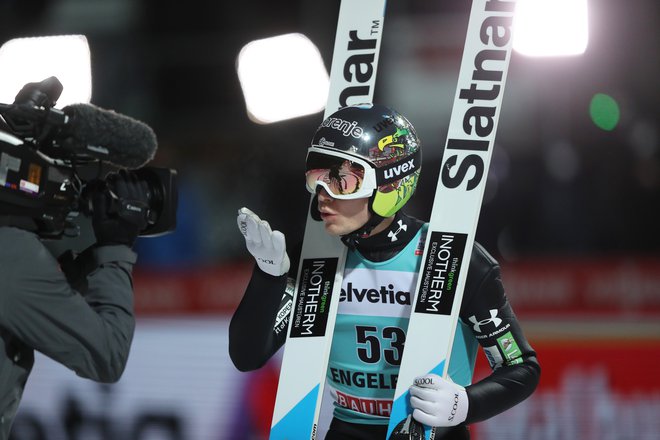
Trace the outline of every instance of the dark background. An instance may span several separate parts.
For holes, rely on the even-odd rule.
[[[178,232],[168,237],[140,240],[141,264],[178,265],[224,262],[247,256],[235,224],[236,210],[248,206],[293,240],[302,235],[308,200],[302,179],[305,151],[322,113],[268,125],[258,125],[248,120],[235,69],[236,55],[251,40],[291,32],[302,32],[318,45],[329,71],[339,2],[304,0],[281,2],[247,0],[228,4],[214,1],[98,0],[4,0],[0,2],[0,41],[26,36],[78,33],[87,36],[92,52],[93,103],[140,119],[152,126],[158,135],[159,151],[154,164],[177,168],[181,187]],[[655,0],[604,0],[590,2],[590,41],[585,55],[559,58],[531,58],[513,53],[477,238],[503,260],[555,255],[657,254],[660,249],[659,218],[660,175],[658,117],[660,62],[658,21],[660,8]],[[424,155],[422,180],[408,211],[423,218],[428,218],[455,90],[470,1],[389,1],[374,100],[398,109],[412,121],[421,137]],[[589,103],[596,92],[612,96],[620,105],[621,119],[613,131],[603,131],[590,120]]]
[[[285,233],[290,244],[302,237],[309,197],[303,179],[305,152],[323,113],[268,125],[257,125],[248,119],[235,68],[237,53],[251,40],[300,31],[318,45],[329,71],[340,0],[257,1],[85,0],[0,0],[0,41],[29,36],[85,34],[92,53],[92,103],[143,120],[155,129],[160,144],[154,164],[179,170],[178,230],[169,236],[139,239],[135,286],[138,326],[128,367],[120,383],[109,387],[82,380],[42,356],[31,376],[15,425],[39,423],[51,439],[74,439],[61,430],[70,421],[111,429],[122,440],[143,414],[167,414],[181,421],[187,439],[266,439],[277,380],[278,359],[250,374],[238,372],[227,357],[227,332],[230,316],[243,295],[253,264],[236,225],[236,210],[245,205]],[[540,59],[513,54],[476,238],[500,260],[506,292],[544,368],[540,387],[530,399],[499,416],[473,426],[474,439],[604,439],[657,438],[660,388],[657,371],[660,342],[660,114],[660,25],[660,3],[656,0],[590,0],[589,46],[583,56]],[[374,100],[396,108],[413,122],[423,143],[423,169],[418,191],[406,209],[425,220],[429,216],[456,86],[470,5],[469,0],[390,0],[387,7]],[[596,127],[589,114],[590,101],[599,92],[616,99],[622,117],[611,132]],[[35,439],[16,430],[16,439]],[[194,437],[194,430],[215,434]]]

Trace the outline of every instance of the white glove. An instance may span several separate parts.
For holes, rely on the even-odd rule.
[[[238,212],[237,222],[239,229],[245,238],[248,251],[253,255],[260,269],[269,274],[275,276],[279,276],[287,273],[290,267],[290,261],[286,251],[285,237],[281,231],[272,231],[268,222],[260,219],[257,215],[247,208],[243,207]]]
[[[411,395],[410,402],[413,409],[413,418],[423,424],[432,427],[449,427],[458,425],[466,420],[469,404],[465,388],[435,374],[430,374],[415,378],[414,383],[409,390]]]

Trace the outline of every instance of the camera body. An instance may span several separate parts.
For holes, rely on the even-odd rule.
[[[39,83],[28,83],[19,93],[14,104],[0,104],[0,191],[0,216],[25,217],[32,219],[37,226],[37,233],[43,238],[61,238],[72,224],[72,220],[81,213],[88,216],[92,214],[91,190],[113,191],[112,176],[119,168],[84,153],[76,153],[65,147],[66,138],[57,137],[57,124],[62,118],[61,112],[52,108],[54,99],[48,96],[49,90],[45,85],[59,84],[56,78],[52,77]],[[140,168],[128,170],[140,181],[144,181],[148,189],[147,227],[140,232],[140,236],[157,236],[172,232],[176,227],[177,191],[176,181],[177,173],[172,169],[145,166]],[[104,185],[95,184],[102,180]]]
[[[20,139],[4,131],[0,131],[0,215],[7,215],[32,218],[39,226],[39,231],[43,230],[45,235],[56,235],[64,229],[69,212],[75,210],[80,191],[75,187],[76,179],[73,167],[60,166],[34,149],[29,147]]]
[[[93,179],[106,180],[105,191],[113,191],[111,175],[113,171],[106,172],[98,163],[89,163],[74,165],[54,159],[33,148],[11,134],[0,130],[0,215],[6,215],[31,218],[37,225],[39,235],[45,238],[60,238],[77,214],[92,215],[92,207],[88,185],[92,180],[87,176],[97,174]],[[149,209],[146,228],[140,232],[140,236],[158,236],[174,231],[176,227],[177,189],[176,182],[177,170],[148,166],[128,172],[134,173],[140,181],[145,181],[149,189],[148,194]]]

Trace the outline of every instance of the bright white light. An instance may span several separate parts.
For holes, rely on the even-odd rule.
[[[522,54],[532,56],[564,56],[581,54],[585,52],[588,41],[588,25],[587,0],[518,0],[513,24],[514,30],[513,49]]]
[[[241,49],[237,61],[237,71],[250,119],[258,123],[270,123],[318,112],[324,108],[327,100],[329,88],[329,77],[318,49],[305,35],[294,33],[250,42]]]
[[[16,95],[26,83],[39,82],[51,76],[56,76],[63,86],[63,91],[55,107],[60,108],[73,103],[89,103],[91,98],[91,69],[90,52],[87,40],[84,35],[66,35],[62,36],[37,37],[13,39],[0,46],[0,103],[13,103]]]

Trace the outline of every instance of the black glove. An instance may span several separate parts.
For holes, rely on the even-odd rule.
[[[146,182],[138,180],[136,174],[123,170],[108,177],[105,182],[99,181],[95,182],[92,191],[92,205],[93,209],[92,222],[98,245],[112,245],[121,244],[132,247],[139,233],[147,227],[149,214],[148,195],[148,186]]]

